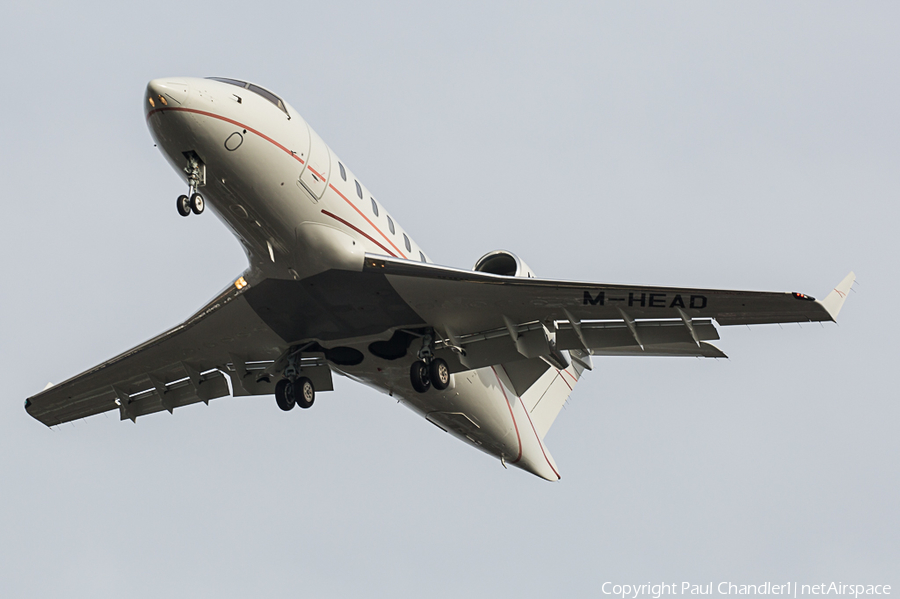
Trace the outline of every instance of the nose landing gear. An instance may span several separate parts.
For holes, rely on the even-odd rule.
[[[181,216],[186,217],[191,214],[191,207],[190,198],[186,195],[180,195],[177,199],[177,208],[178,212]]]
[[[189,153],[187,156],[187,165],[184,170],[188,177],[189,189],[189,195],[180,195],[177,199],[177,209],[180,215],[185,217],[190,215],[192,212],[199,215],[205,210],[205,202],[203,197],[200,193],[196,191],[199,187],[205,184],[205,166],[194,153]]]

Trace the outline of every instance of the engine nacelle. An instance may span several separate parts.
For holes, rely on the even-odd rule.
[[[529,266],[517,256],[511,252],[503,250],[495,250],[484,255],[477,261],[474,270],[478,272],[483,272],[497,275],[528,278],[535,278],[535,275]]]

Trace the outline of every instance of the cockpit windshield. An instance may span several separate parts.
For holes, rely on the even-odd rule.
[[[216,77],[208,77],[208,79],[232,85],[249,90],[266,99],[269,101],[281,110],[291,119],[285,106],[281,99],[277,96],[269,91],[259,86],[235,79]]]
[[[233,79],[216,77],[209,77],[208,79],[230,84],[233,85],[244,88],[248,85],[246,82]]]

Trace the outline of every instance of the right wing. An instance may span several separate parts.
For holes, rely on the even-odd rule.
[[[276,360],[287,348],[285,342],[260,319],[242,296],[247,285],[242,277],[185,322],[148,341],[62,383],[52,386],[26,400],[25,407],[29,414],[46,425],[50,426],[111,410],[119,410],[121,419],[135,419],[139,416],[228,395],[229,389],[222,372],[229,372],[236,395],[257,394],[271,391],[259,388],[254,376],[246,376],[257,362]]]

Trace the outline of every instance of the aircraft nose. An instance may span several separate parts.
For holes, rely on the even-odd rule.
[[[190,86],[188,80],[183,78],[161,78],[150,81],[147,86],[147,92],[148,102],[151,109],[173,105],[182,105],[186,102],[190,92]]]

